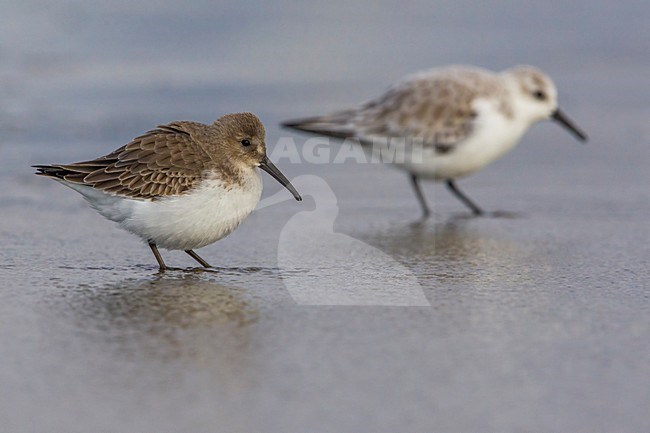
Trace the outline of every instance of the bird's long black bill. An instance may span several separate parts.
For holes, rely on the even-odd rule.
[[[270,160],[265,156],[263,160],[260,163],[259,167],[268,173],[292,193],[294,197],[297,201],[302,201],[302,197],[300,195],[290,182]]]
[[[576,136],[579,140],[583,141],[587,141],[587,135],[579,128],[558,108],[551,116],[551,118],[559,123],[565,127]]]

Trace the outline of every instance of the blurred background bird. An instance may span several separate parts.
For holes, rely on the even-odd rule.
[[[519,66],[497,73],[470,66],[452,66],[433,69],[406,77],[380,96],[356,107],[326,115],[287,121],[281,124],[286,127],[301,131],[345,139],[354,139],[374,150],[401,147],[405,157],[401,162],[394,158],[390,162],[407,172],[425,218],[430,215],[430,210],[419,183],[420,179],[443,181],[451,192],[471,210],[474,215],[485,215],[484,211],[458,188],[455,180],[474,173],[512,149],[532,124],[545,119],[552,119],[563,125],[583,142],[588,138],[559,108],[557,90],[552,80],[540,70],[531,66]]]

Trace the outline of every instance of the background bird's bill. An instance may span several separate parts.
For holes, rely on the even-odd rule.
[[[302,200],[301,196],[289,181],[271,161],[270,161],[266,155],[263,160],[260,162],[259,167],[268,173],[286,188],[293,194],[294,198],[298,201]]]
[[[584,132],[579,128],[558,108],[551,116],[551,118],[559,123],[565,127],[571,132],[580,140],[584,142],[588,138],[585,132]]]

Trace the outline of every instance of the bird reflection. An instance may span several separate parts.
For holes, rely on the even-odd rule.
[[[77,333],[88,337],[87,344],[100,346],[99,350],[119,353],[127,357],[144,358],[149,361],[183,361],[220,369],[219,376],[235,376],[244,366],[249,351],[250,325],[257,320],[257,310],[245,298],[245,290],[209,281],[200,275],[184,273],[177,277],[156,278],[144,280],[127,280],[120,283],[103,286],[81,285],[65,290],[58,299],[55,306],[58,316],[70,316]]]
[[[421,221],[397,225],[393,225],[370,232],[353,234],[361,239],[381,249],[407,265],[422,279],[429,277],[439,282],[471,281],[476,284],[488,284],[494,280],[511,281],[519,279],[526,279],[530,269],[531,260],[534,255],[532,248],[518,243],[509,236],[491,227],[488,231],[480,224],[491,224],[473,219],[452,217],[443,222]]]

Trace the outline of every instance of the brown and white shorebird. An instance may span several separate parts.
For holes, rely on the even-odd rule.
[[[252,212],[261,197],[262,183],[257,167],[263,169],[289,190],[299,202],[302,198],[288,180],[266,156],[265,129],[258,117],[251,113],[226,114],[210,125],[187,121],[178,121],[157,127],[107,155],[93,160],[69,164],[36,165],[37,174],[50,177],[80,193],[99,213],[128,231],[139,236],[148,243],[161,269],[166,267],[157,247],[173,250],[183,250],[204,267],[211,266],[192,250],[214,243],[229,234]]]
[[[531,66],[519,66],[497,73],[470,66],[452,66],[444,68],[436,68],[406,77],[380,96],[356,107],[327,115],[288,121],[281,124],[289,128],[339,138],[357,139],[364,146],[385,145],[401,146],[406,154],[417,155],[417,158],[389,161],[409,173],[411,182],[425,217],[429,215],[430,211],[419,184],[420,179],[444,181],[450,191],[477,216],[485,213],[457,187],[455,180],[473,173],[495,160],[514,147],[532,124],[545,119],[553,119],[569,129],[578,139],[585,141],[588,137],[558,109],[557,91],[553,81],[540,70]],[[416,153],[414,143],[419,147]]]

